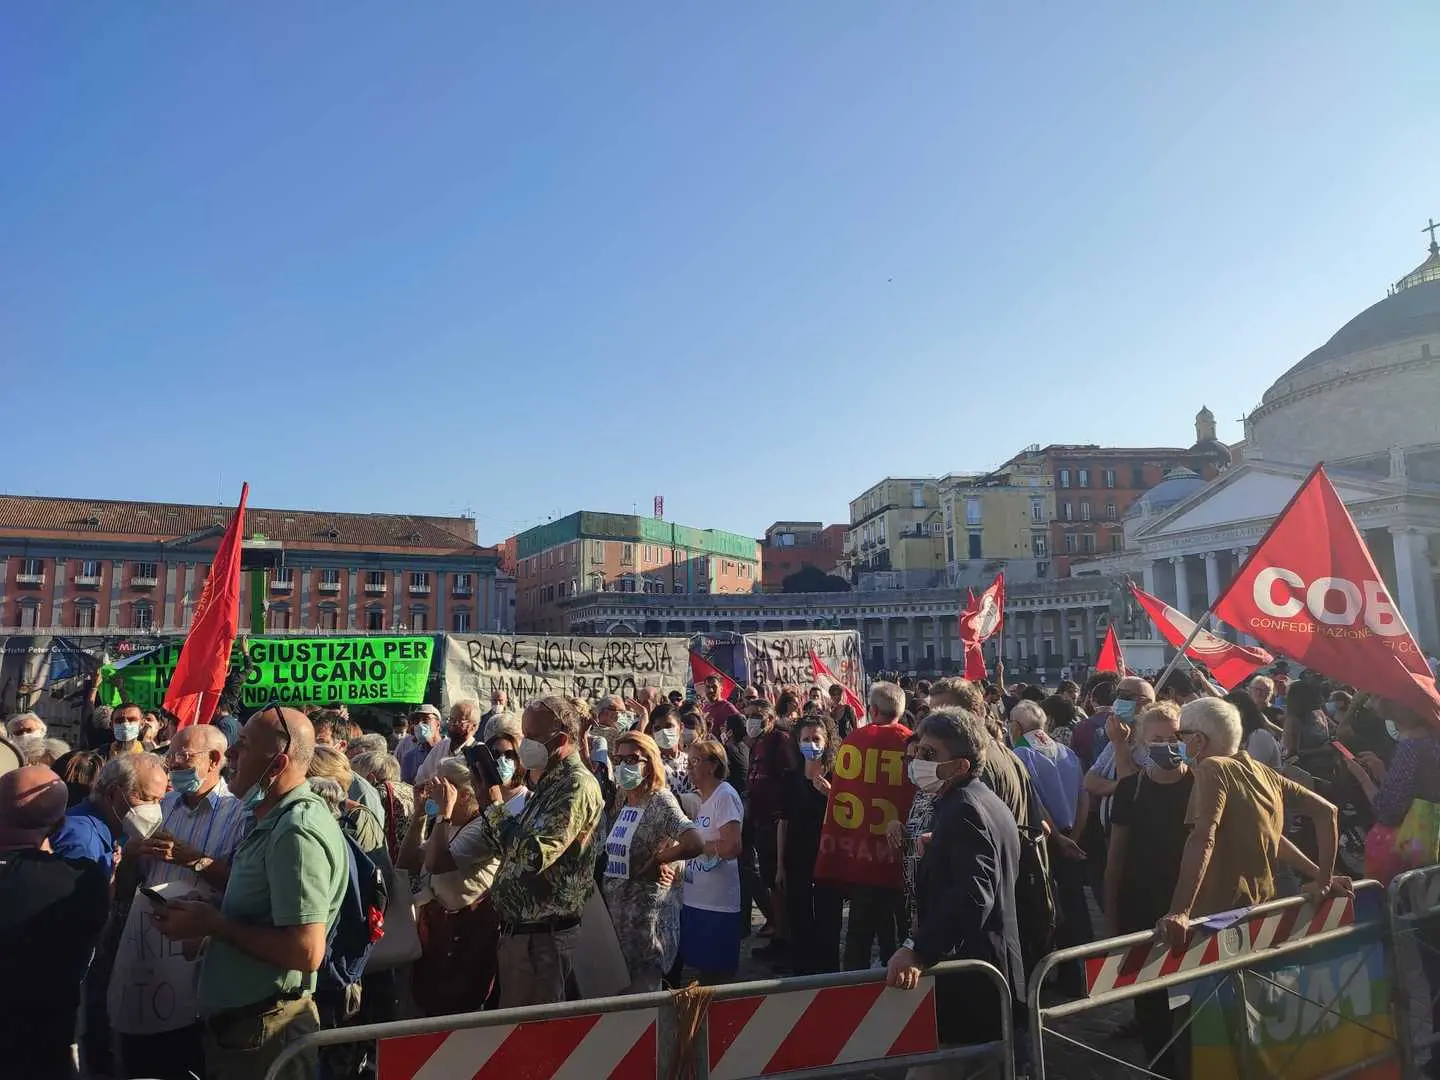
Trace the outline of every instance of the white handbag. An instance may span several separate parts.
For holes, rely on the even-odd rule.
[[[384,933],[373,949],[366,964],[366,971],[386,970],[412,963],[421,956],[421,944],[416,923],[415,902],[410,875],[407,871],[395,869],[393,884],[384,915]]]

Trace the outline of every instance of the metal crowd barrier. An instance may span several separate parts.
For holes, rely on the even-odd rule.
[[[1212,928],[1199,923],[1192,924],[1190,941],[1179,951],[1156,943],[1153,933],[1147,931],[1059,950],[1043,957],[1029,977],[1028,994],[1032,1080],[1046,1080],[1044,1036],[1049,1035],[1148,1077],[1154,1060],[1141,1067],[1047,1027],[1047,1023],[1215,976],[1224,976],[1206,999],[1215,997],[1222,983],[1233,977],[1245,1018],[1241,1026],[1241,1078],[1261,1075],[1248,1066],[1253,1054],[1249,993],[1261,985],[1292,995],[1318,1010],[1310,1035],[1328,1015],[1352,1024],[1360,1023],[1336,1010],[1348,986],[1339,987],[1332,1002],[1316,1002],[1254,969],[1286,956],[1301,956],[1328,943],[1361,937],[1384,940],[1387,917],[1355,922],[1355,905],[1365,893],[1379,895],[1382,886],[1376,881],[1356,882],[1354,898],[1330,898],[1317,905],[1302,897],[1271,901],[1234,914],[1231,924]],[[1061,964],[1080,960],[1086,969],[1087,996],[1050,1005],[1041,1003],[1046,977]],[[1358,1074],[1384,1061],[1403,1058],[1405,1040],[1360,1024],[1363,1029],[1392,1044],[1389,1050],[1325,1073],[1327,1080]],[[1174,1035],[1161,1053],[1173,1046],[1197,1015],[1194,1003],[1186,1015],[1176,1014]],[[1350,978],[1364,969],[1358,966]]]
[[[1392,963],[1396,1024],[1402,1064],[1402,1075],[1408,1080],[1421,1075],[1420,1068],[1440,1038],[1433,1025],[1440,994],[1440,980],[1430,972],[1440,973],[1440,866],[1433,865],[1400,873],[1390,883],[1387,894],[1387,912]]]
[[[525,1077],[584,1077],[599,1080],[666,1080],[688,1067],[694,1080],[744,1080],[803,1072],[806,1080],[836,1080],[888,1068],[987,1060],[1001,1080],[1015,1080],[1015,1044],[1009,983],[995,966],[976,960],[955,960],[927,969],[918,988],[908,991],[885,988],[883,970],[752,981],[705,988],[624,996],[330,1029],[310,1034],[286,1046],[268,1069],[265,1080],[275,1080],[286,1063],[307,1050],[372,1041],[376,1046],[378,1080],[411,1080],[418,1075],[512,1080],[521,1061]],[[999,999],[1001,1039],[984,1044],[944,1047],[938,1043],[935,1012],[936,976],[981,973],[994,985]]]

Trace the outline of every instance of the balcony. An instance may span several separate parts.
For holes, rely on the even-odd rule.
[[[456,597],[467,598],[473,595],[473,587],[469,584],[464,584],[456,583],[452,589],[452,596]]]
[[[133,576],[130,580],[130,584],[132,588],[155,588],[158,584],[158,578],[153,576]]]
[[[78,587],[97,588],[102,585],[102,577],[98,575],[78,575],[73,579],[73,583]]]
[[[38,574],[29,574],[21,573],[16,575],[16,581],[17,585],[26,586],[43,586],[46,580],[46,576],[43,572]]]
[[[369,595],[383,595],[386,591],[386,586],[384,582],[379,582],[367,581],[364,587],[365,593]]]
[[[288,593],[293,590],[293,579],[288,578],[282,579],[275,578],[269,582],[269,587],[272,592],[281,592]]]
[[[340,592],[341,586],[340,581],[328,581],[322,580],[317,585],[317,590],[321,593],[334,594]]]
[[[408,587],[409,595],[429,595],[431,591],[431,587],[429,583],[419,584],[411,582]]]

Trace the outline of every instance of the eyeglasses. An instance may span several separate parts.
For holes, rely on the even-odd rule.
[[[277,754],[288,754],[291,744],[291,733],[282,708],[276,699],[272,700],[261,713],[274,709],[279,723],[279,735],[283,735],[283,744],[277,750]]]
[[[634,765],[643,763],[645,759],[640,754],[631,753],[629,754],[616,754],[612,755],[613,761],[618,764]]]
[[[171,768],[184,767],[208,755],[208,751],[204,752],[184,751],[172,751],[166,758],[167,766]]]

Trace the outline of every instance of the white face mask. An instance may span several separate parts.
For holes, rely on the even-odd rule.
[[[122,830],[128,839],[147,839],[160,827],[163,815],[161,804],[152,802],[141,804],[130,809],[122,822]]]
[[[758,717],[751,717],[746,719],[746,730],[748,737],[755,738],[759,736],[762,732],[764,723],[763,719]]]
[[[908,767],[908,775],[913,785],[922,792],[931,793],[938,792],[945,782],[938,775],[939,763],[932,761],[915,758],[910,761]]]
[[[550,752],[544,743],[528,738],[523,738],[518,749],[518,753],[521,764],[527,771],[540,771],[545,769],[549,762]]]
[[[678,745],[680,740],[680,730],[675,728],[667,728],[653,732],[653,738],[658,747],[663,750],[675,749]]]

